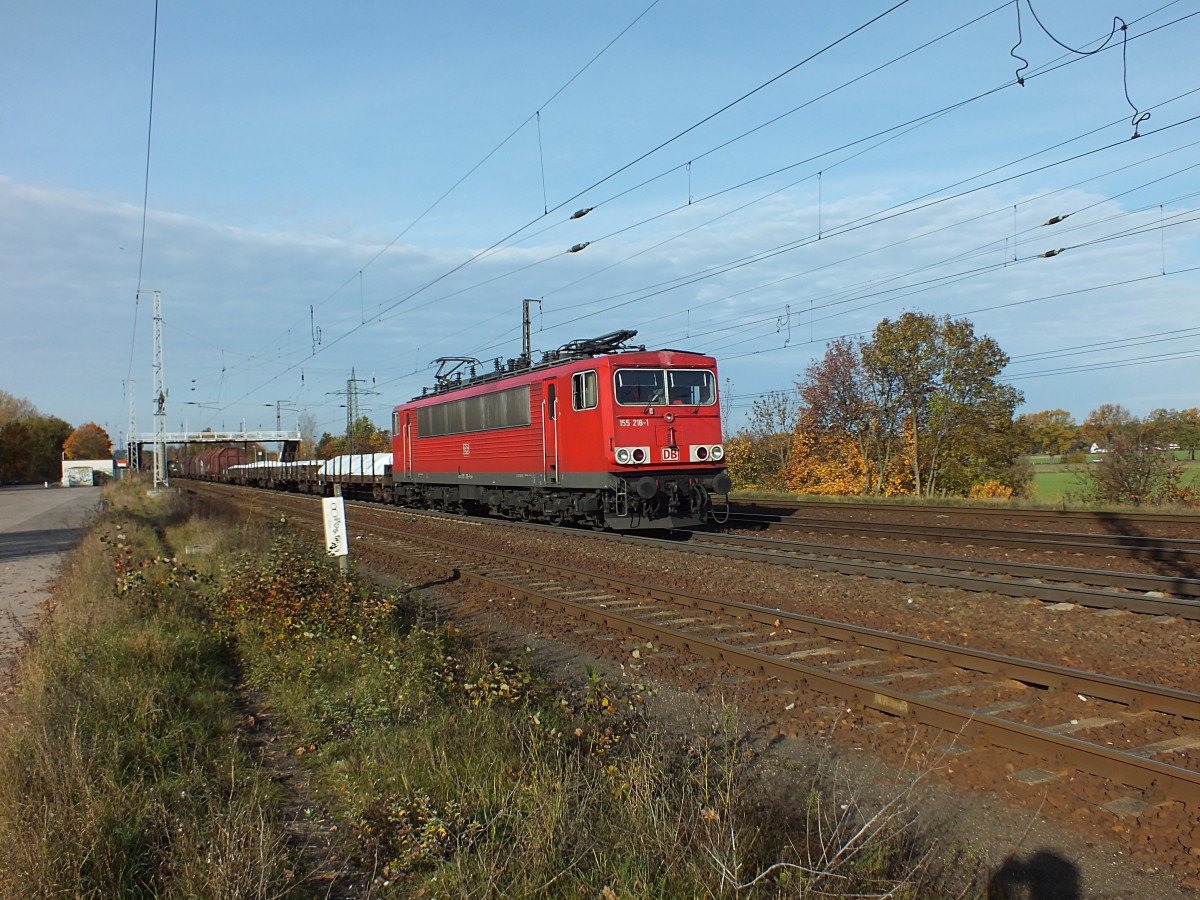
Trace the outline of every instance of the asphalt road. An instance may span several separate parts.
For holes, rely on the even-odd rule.
[[[25,636],[33,628],[40,606],[51,597],[50,589],[66,555],[82,537],[97,508],[100,497],[100,487],[64,487],[20,486],[0,489],[0,676],[9,669]]]

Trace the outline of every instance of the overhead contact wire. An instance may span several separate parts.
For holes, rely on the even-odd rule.
[[[135,292],[135,304],[133,332],[131,340],[131,349],[127,375],[127,380],[131,377],[136,343],[136,332],[144,265],[148,210],[148,192],[150,173],[151,149],[157,45],[158,0],[155,0],[155,6],[153,27],[149,106],[146,145],[146,158],[144,174],[143,208],[141,228],[137,284]]]

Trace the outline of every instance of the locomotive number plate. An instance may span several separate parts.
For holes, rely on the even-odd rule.
[[[618,423],[619,427],[637,427],[649,425],[649,420],[642,418],[618,418]]]

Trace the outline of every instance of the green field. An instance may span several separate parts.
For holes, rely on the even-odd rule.
[[[1033,457],[1034,476],[1030,499],[1053,502],[1079,494],[1081,489],[1081,477],[1080,470],[1085,468],[1085,464],[1061,464],[1054,462],[1048,457]],[[1188,454],[1180,450],[1175,457],[1184,467],[1183,485],[1189,487],[1200,487],[1200,460],[1194,461],[1187,459]],[[1090,458],[1094,463],[1102,457],[1093,454]]]

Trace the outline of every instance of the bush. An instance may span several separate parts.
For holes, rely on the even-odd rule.
[[[970,494],[971,499],[1002,499],[1007,500],[1012,498],[1014,493],[1013,489],[996,480],[991,480],[971,487]]]
[[[1107,452],[1098,463],[1089,467],[1090,484],[1085,490],[1085,499],[1090,501],[1134,505],[1164,505],[1194,501],[1194,493],[1182,487],[1183,467],[1174,462],[1172,455],[1144,446],[1140,441],[1120,438],[1112,442]]]

